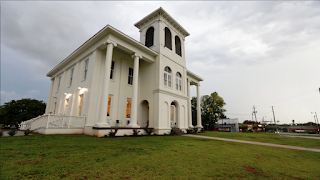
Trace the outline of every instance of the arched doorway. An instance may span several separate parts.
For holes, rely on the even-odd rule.
[[[179,115],[178,111],[179,113],[178,109],[179,111],[178,107],[178,103],[175,101],[174,100],[171,104],[170,109],[170,127],[178,127],[179,118],[178,113]]]
[[[138,123],[139,126],[142,127],[148,127],[149,125],[149,104],[147,100],[143,100],[145,101],[142,101],[140,106],[141,108],[141,119]]]

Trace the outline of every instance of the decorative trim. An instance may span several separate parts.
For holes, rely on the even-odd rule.
[[[190,99],[188,97],[179,95],[171,92],[159,89],[157,89],[152,92],[154,93],[160,93],[173,96],[179,98],[186,100]]]
[[[135,53],[131,56],[132,58],[139,57],[140,60],[142,57],[140,54]]]
[[[106,44],[105,45],[111,44],[115,47],[117,47],[117,43],[109,39],[102,44]]]

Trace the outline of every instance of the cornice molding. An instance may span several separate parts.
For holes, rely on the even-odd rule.
[[[188,97],[186,96],[179,95],[171,92],[159,89],[157,89],[152,92],[154,93],[159,93],[168,95],[183,99],[188,100]]]

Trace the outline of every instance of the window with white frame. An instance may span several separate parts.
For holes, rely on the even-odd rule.
[[[84,64],[84,72],[83,79],[85,80],[87,76],[88,66],[88,60],[86,60]]]
[[[114,79],[114,66],[115,62],[113,60],[111,66],[110,79]]]
[[[128,84],[132,85],[133,83],[133,69],[131,68],[129,68],[128,80]]]
[[[126,118],[130,118],[131,116],[131,100],[129,97],[127,100],[126,116]]]
[[[61,75],[58,79],[57,90],[58,93],[59,91],[61,80]]]
[[[171,87],[171,70],[167,65],[164,70],[164,85],[170,87]]]
[[[108,105],[107,116],[110,116],[111,104],[111,100],[112,96],[109,95],[108,100]]]
[[[176,90],[177,90],[181,91],[182,89],[182,82],[181,77],[182,77],[180,73],[178,71],[176,74]]]
[[[74,69],[73,67],[70,71],[70,77],[69,84],[69,88],[72,84],[73,76]]]
[[[81,116],[83,103],[83,96],[85,95],[82,94],[78,97],[80,97],[79,102],[79,114],[77,115]]]

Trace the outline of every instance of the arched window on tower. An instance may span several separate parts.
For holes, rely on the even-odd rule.
[[[170,87],[171,87],[171,70],[167,65],[164,70],[164,85]]]
[[[149,47],[153,46],[154,42],[154,28],[152,27],[150,27],[147,31],[146,33],[145,46]]]
[[[168,49],[172,50],[172,43],[171,32],[166,26],[165,31],[165,47],[170,48]]]
[[[179,37],[177,36],[175,36],[175,44],[176,54],[179,54],[177,55],[182,56],[181,49],[181,42]]]
[[[182,82],[181,78],[183,77],[181,75],[178,71],[176,74],[176,89],[180,91],[182,90]]]

